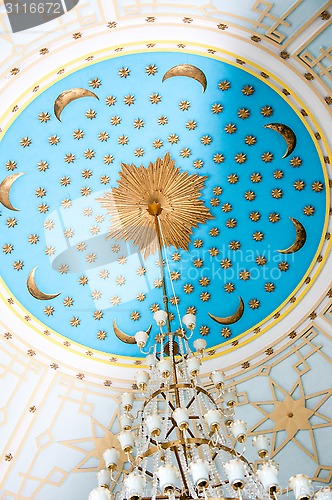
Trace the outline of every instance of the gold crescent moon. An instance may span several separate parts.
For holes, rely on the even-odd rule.
[[[278,250],[279,253],[288,254],[296,252],[300,250],[304,245],[306,241],[307,236],[306,231],[304,227],[301,222],[294,218],[290,217],[290,219],[293,223],[295,227],[296,231],[296,237],[294,243],[289,247],[283,250]]]
[[[202,85],[203,89],[203,93],[205,92],[207,85],[207,80],[205,75],[203,71],[197,67],[189,64],[180,64],[182,65],[177,65],[169,69],[164,75],[162,81],[163,83],[167,79],[177,76],[183,76],[195,79],[197,81]]]
[[[237,310],[234,314],[227,317],[219,317],[212,315],[209,311],[208,313],[211,318],[215,321],[220,324],[232,324],[240,320],[244,312],[244,304],[243,300],[240,296],[239,298],[240,304]]]
[[[129,344],[136,344],[136,341],[134,336],[129,335],[125,333],[117,326],[116,319],[114,319],[113,324],[113,329],[116,336],[123,342]],[[150,334],[152,327],[152,325],[150,325],[146,332],[148,336]]]
[[[96,97],[99,101],[99,97],[91,91],[87,89],[81,88],[73,88],[64,91],[57,97],[54,103],[54,113],[58,120],[61,121],[60,117],[63,110],[68,104],[77,99],[84,97]]]
[[[54,294],[46,294],[41,291],[37,286],[35,282],[35,273],[38,266],[35,266],[29,274],[27,280],[27,288],[30,294],[35,298],[39,300],[51,300],[57,297],[61,292]]]
[[[296,142],[297,142],[295,134],[291,128],[284,124],[278,123],[272,123],[264,125],[264,128],[268,128],[277,131],[285,140],[287,145],[287,149],[285,153],[282,157],[282,158],[286,158],[288,156],[292,153],[296,146]]]
[[[21,172],[16,174],[12,174],[8,176],[1,182],[0,187],[0,200],[1,204],[10,210],[15,211],[19,211],[19,209],[15,208],[11,203],[9,197],[10,190],[14,182],[21,176],[25,174],[25,172]]]

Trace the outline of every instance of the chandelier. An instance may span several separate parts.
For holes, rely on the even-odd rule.
[[[253,436],[252,443],[259,458],[257,468],[245,458],[246,432],[246,422],[235,418],[235,409],[237,397],[234,385],[226,385],[223,371],[215,370],[210,375],[210,383],[203,385],[199,375],[207,342],[201,337],[193,342],[194,352],[188,343],[195,329],[196,319],[192,313],[181,317],[177,308],[180,327],[176,332],[171,329],[165,273],[170,274],[165,245],[160,216],[163,209],[160,202],[155,200],[148,204],[147,212],[153,217],[158,247],[164,309],[154,313],[154,319],[158,330],[153,347],[148,352],[143,351],[148,341],[148,333],[143,331],[136,332],[135,340],[142,353],[146,354],[147,371],[141,370],[136,373],[135,380],[138,390],[142,395],[137,402],[139,406],[136,417],[132,414],[135,396],[133,392],[126,392],[121,395],[121,432],[117,435],[118,441],[116,446],[104,451],[105,468],[97,473],[98,485],[89,495],[89,500],[184,500],[277,499],[282,492],[278,477],[279,464],[269,458],[269,438],[265,435]],[[332,500],[332,487],[323,488],[313,493],[311,479],[302,473],[290,477],[288,488],[293,489],[296,500]],[[117,480],[113,477],[117,470]]]

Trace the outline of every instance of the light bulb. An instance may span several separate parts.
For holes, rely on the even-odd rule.
[[[161,416],[157,413],[156,412],[146,417],[145,422],[147,426],[149,434],[153,437],[157,437],[159,436],[161,432],[162,420]]]
[[[148,340],[148,334],[144,331],[138,331],[135,335],[135,339],[137,344],[140,349],[144,348]]]
[[[127,454],[132,453],[134,446],[134,437],[132,431],[123,431],[118,434],[118,439],[119,439],[122,450]]]
[[[195,377],[198,375],[200,368],[200,366],[201,362],[199,358],[192,356],[191,356],[186,359],[186,361],[187,367],[189,371],[191,376]]]
[[[257,470],[257,475],[264,487],[273,499],[273,494],[280,494],[280,488],[278,478],[278,464],[272,460],[267,462],[264,462],[260,469]]]
[[[132,408],[134,400],[134,395],[135,394],[126,392],[122,394],[121,399],[122,406],[124,410],[125,411],[127,412],[132,410]]]
[[[189,428],[189,412],[187,408],[183,408],[179,407],[173,411],[172,416],[180,430],[183,431]]]
[[[293,489],[296,500],[309,500],[311,497],[311,486],[312,482],[310,478],[306,475],[302,474],[296,474],[298,475],[293,475],[289,480],[289,486],[292,490]]]
[[[99,486],[109,488],[111,482],[111,478],[110,473],[108,469],[101,469],[97,474],[98,487]]]
[[[145,390],[150,379],[150,374],[146,371],[140,370],[142,371],[137,372],[135,376],[135,380],[138,388],[140,390],[145,391]]]
[[[122,430],[131,430],[132,426],[132,419],[126,414],[124,414],[120,416],[120,422]]]
[[[149,367],[151,369],[155,366],[156,360],[155,356],[153,355],[155,354],[150,354],[146,356],[146,363]]]
[[[159,361],[158,362],[158,369],[160,372],[163,378],[169,378],[172,370],[172,364],[170,358],[164,358]]]
[[[246,423],[242,420],[234,420],[230,426],[231,431],[236,440],[240,443],[244,443],[246,439]]]
[[[221,426],[222,422],[222,419],[219,411],[214,409],[210,409],[204,416],[204,418],[209,429],[210,433],[214,433],[214,432],[219,430]]]
[[[196,322],[196,316],[192,314],[187,314],[183,316],[182,321],[185,326],[190,330],[192,330],[195,328]]]
[[[130,472],[124,480],[125,487],[127,491],[127,497],[126,495],[127,500],[138,500],[143,496],[146,482],[145,477],[140,474],[135,472]]]
[[[233,459],[224,464],[225,471],[231,485],[234,490],[243,489],[245,484],[245,468],[243,462],[239,459]]]
[[[226,388],[228,389],[225,389],[223,394],[224,402],[225,402],[227,406],[231,407],[235,406],[236,402],[236,393],[234,388],[230,387]]]
[[[159,467],[157,471],[157,475],[161,492],[165,495],[175,490],[175,485],[177,480],[179,476],[179,471],[175,466],[168,464]]]
[[[117,467],[120,455],[119,451],[115,448],[113,446],[113,448],[105,450],[103,454],[104,461],[106,466],[109,470],[114,471]]]
[[[167,320],[167,313],[163,310],[159,310],[154,313],[153,317],[159,327],[161,327],[165,325]]]
[[[260,458],[264,459],[268,457],[268,451],[270,444],[270,440],[268,436],[264,435],[256,435],[258,436],[254,436],[252,440],[252,444],[257,452]]]
[[[202,489],[207,488],[209,484],[209,466],[208,462],[201,459],[197,459],[190,462],[189,467],[192,478],[194,483],[197,488]]]
[[[210,378],[217,390],[222,390],[224,386],[225,376],[223,372],[218,370],[211,371]]]

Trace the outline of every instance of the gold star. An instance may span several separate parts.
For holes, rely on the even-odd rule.
[[[303,211],[304,215],[309,216],[313,216],[315,212],[315,208],[313,206],[309,205],[308,205],[304,207],[302,211]]]
[[[107,142],[107,141],[109,138],[109,134],[105,131],[101,131],[98,136],[98,140],[102,142]]]
[[[168,122],[168,118],[165,116],[160,116],[158,119],[158,124],[161,125],[166,125]]]
[[[204,135],[206,136],[202,136],[200,140],[201,140],[201,141],[204,146],[209,145],[212,143],[212,137],[208,135]]]
[[[252,175],[251,173],[250,179],[253,183],[257,183],[261,182],[262,178],[262,175],[259,173],[253,173]]]
[[[48,209],[49,211],[49,206],[45,203],[43,203],[38,206],[38,208],[39,212],[43,214],[47,213]]]
[[[44,309],[44,314],[48,316],[52,316],[54,312],[54,307],[50,306],[46,306]]]
[[[210,204],[214,207],[219,206],[220,204],[220,199],[218,198],[213,198],[210,200]]]
[[[211,110],[213,114],[220,114],[223,110],[223,106],[219,103],[215,103],[211,106]]]
[[[187,307],[186,313],[189,314],[191,314],[196,315],[197,309],[195,306],[191,306]]]
[[[209,286],[210,282],[210,279],[207,277],[203,277],[199,280],[199,284],[204,287]]]
[[[77,327],[79,326],[81,321],[80,320],[79,318],[74,316],[70,320],[70,325],[73,327]]]
[[[42,172],[46,171],[49,167],[48,163],[45,161],[41,161],[36,165],[38,166],[38,170]]]
[[[124,145],[128,145],[129,141],[128,136],[123,135],[117,138],[119,139],[117,140],[118,144],[124,146]]]
[[[65,176],[60,179],[60,185],[64,187],[67,187],[65,186],[70,185],[71,181],[70,177],[69,176]]]
[[[23,148],[29,147],[31,145],[32,141],[29,137],[25,137],[21,139],[20,144]]]
[[[282,179],[284,176],[284,172],[281,170],[276,170],[273,174],[274,178],[277,179]]]
[[[273,160],[274,156],[271,152],[266,152],[261,155],[262,160],[267,163],[271,162]]]
[[[14,247],[12,244],[4,244],[2,248],[3,248],[3,252],[6,254],[10,254],[13,251]]]
[[[7,227],[10,228],[14,228],[17,224],[18,223],[16,219],[12,217],[6,220]]]
[[[95,235],[99,233],[100,231],[100,230],[99,226],[95,225],[91,227],[90,230],[91,234]]]
[[[229,123],[229,124],[225,126],[224,130],[225,130],[227,134],[232,134],[236,132],[237,128],[235,124]]]
[[[194,286],[192,284],[188,283],[183,286],[183,291],[187,294],[189,294],[193,292],[194,290]]]
[[[168,142],[172,144],[175,144],[179,142],[179,136],[173,133],[174,134],[170,134],[168,138]]]
[[[159,140],[161,139],[157,139],[153,141],[152,146],[156,149],[160,149],[163,145],[163,141]]]
[[[235,285],[233,283],[229,282],[224,285],[224,288],[227,293],[233,293],[235,290]]]
[[[267,259],[263,256],[257,256],[255,260],[256,262],[259,266],[263,266],[267,263]]]
[[[161,279],[158,279],[154,280],[153,284],[155,288],[161,288],[162,286],[162,281]]]
[[[240,272],[239,275],[240,280],[246,281],[249,280],[251,275],[249,271],[248,270],[244,270]]]
[[[97,114],[95,110],[90,109],[86,111],[85,116],[89,119],[91,120],[96,118]]]
[[[134,105],[136,99],[134,95],[129,94],[125,96],[123,100],[124,104],[128,106]]]
[[[250,146],[255,145],[257,141],[256,137],[252,135],[249,135],[245,137],[245,144],[246,144]]]
[[[120,304],[121,300],[118,296],[113,296],[110,300],[112,306],[118,306]]]
[[[194,168],[199,169],[201,169],[202,168],[204,164],[203,160],[199,159],[197,161],[196,159],[193,163]]]
[[[235,241],[230,241],[228,247],[232,250],[239,250],[241,247],[241,243],[239,241],[233,240]]]
[[[301,166],[302,164],[302,160],[301,158],[297,156],[298,157],[294,157],[290,160],[290,164],[291,166],[296,168]]]
[[[270,106],[266,106],[268,105],[261,107],[261,113],[264,117],[268,117],[272,115],[273,113],[273,108]]]
[[[97,334],[97,338],[100,340],[105,340],[107,336],[107,332],[103,330],[99,330]],[[104,385],[106,385],[105,382]]]
[[[24,262],[20,260],[13,262],[13,266],[14,270],[18,271],[22,270],[24,266]]]
[[[256,194],[252,191],[246,191],[244,195],[244,197],[247,201],[251,201],[255,200],[256,196]]]
[[[160,93],[154,93],[149,96],[149,97],[151,104],[157,104],[161,102],[162,98],[159,94]]]
[[[140,276],[144,276],[146,273],[146,268],[144,267],[139,267],[136,272],[136,274],[138,274]]]
[[[73,138],[77,140],[79,140],[83,138],[85,134],[84,134],[83,130],[79,129],[75,130],[74,130],[73,134]]]
[[[105,100],[105,102],[107,106],[111,106],[115,105],[115,104],[117,100],[117,98],[115,96],[111,95],[112,96],[107,96]]]
[[[200,328],[200,334],[203,336],[207,336],[210,332],[210,328],[208,326],[204,325],[203,324]]]
[[[17,163],[15,161],[11,160],[9,160],[6,164],[6,168],[8,171],[12,171],[16,169],[17,167]]]
[[[186,100],[182,100],[184,101],[180,101],[179,106],[179,107],[181,111],[185,111],[189,110],[190,106],[190,102]]]
[[[45,219],[44,225],[43,223],[45,229],[52,230],[54,227],[54,223],[51,219],[47,219],[46,221]]]
[[[223,191],[221,187],[219,186],[217,186],[213,188],[213,194],[217,196],[221,195]]]
[[[103,317],[104,316],[102,311],[97,310],[95,311],[94,311],[93,315],[93,319],[97,321],[101,320]]]
[[[172,271],[174,272],[171,272],[170,276],[172,281],[176,281],[180,279],[181,275],[180,272],[176,271]]]
[[[127,78],[130,74],[131,71],[130,70],[128,67],[123,67],[118,71],[118,75],[122,78]]]
[[[236,163],[242,164],[245,163],[245,162],[247,158],[246,154],[242,153],[239,153],[235,155],[235,159]]]
[[[56,136],[58,135],[53,135],[48,138],[48,141],[50,145],[57,145],[60,141],[60,137]]]
[[[92,175],[92,171],[88,169],[86,169],[82,171],[81,174],[84,179],[89,179]]]
[[[228,258],[224,259],[222,259],[220,263],[220,264],[223,269],[227,269],[231,267],[232,267],[232,263],[230,259]]]
[[[187,147],[185,148],[183,148],[180,152],[180,156],[184,158],[188,158],[191,154],[191,150]]]
[[[105,279],[109,278],[109,271],[105,269],[104,269],[99,272],[99,276],[101,279]]]
[[[103,159],[104,163],[108,165],[112,163],[113,163],[114,159],[114,157],[112,155],[108,154],[103,157]]]
[[[283,192],[281,189],[277,188],[276,188],[271,191],[271,193],[272,197],[276,199],[278,199],[282,198],[283,194]]]
[[[156,65],[154,64],[149,64],[145,69],[146,72],[148,76],[153,76],[157,73],[158,69]]]
[[[51,118],[49,113],[47,112],[40,112],[42,113],[38,114],[38,120],[42,123],[47,123],[50,119]]]
[[[271,223],[275,223],[279,221],[280,221],[280,215],[278,213],[274,212],[269,214],[269,220]]]
[[[74,39],[78,39],[82,37],[82,33],[80,32],[76,32],[72,35]]]
[[[89,82],[89,86],[90,86],[94,89],[99,88],[101,85],[101,80],[99,78],[95,78],[93,79]]]
[[[302,180],[298,180],[294,182],[293,186],[295,190],[302,191],[305,187],[305,182]]]
[[[216,153],[213,158],[213,159],[216,164],[220,164],[220,163],[224,162],[225,158],[223,154],[219,153]]]
[[[252,95],[255,91],[254,87],[250,85],[246,85],[242,88],[242,92],[245,96],[249,96]]]
[[[170,299],[170,303],[173,305],[178,305],[180,302],[180,300],[178,296],[172,296]]]
[[[83,286],[85,286],[88,282],[89,280],[87,276],[82,275],[78,280],[78,283]]]
[[[256,222],[260,220],[261,216],[261,214],[259,212],[255,211],[256,212],[252,212],[249,214],[249,218],[253,221]]]
[[[204,262],[203,261],[202,259],[198,258],[194,260],[193,263],[196,268],[200,268],[202,267]]]
[[[142,129],[140,128],[144,127],[145,123],[142,119],[138,118],[136,119],[135,119],[133,123],[133,127],[136,129]]]
[[[219,229],[217,228],[212,228],[209,232],[210,236],[215,237],[219,235]]]
[[[279,270],[285,272],[289,270],[289,266],[288,262],[280,262],[278,265]]]
[[[111,117],[110,120],[111,125],[116,126],[120,124],[121,123],[121,119],[120,117],[115,115],[116,116]]]
[[[89,253],[86,257],[86,261],[89,263],[93,263],[95,262],[97,257],[96,253]]]
[[[46,192],[45,188],[41,187],[40,187],[35,190],[35,195],[37,198],[41,198],[45,196],[46,196]]]
[[[125,285],[126,280],[125,279],[123,276],[118,276],[115,281],[117,285],[121,286]]]
[[[83,214],[85,217],[89,217],[92,216],[93,210],[92,212],[92,208],[86,208],[83,210]]]
[[[250,116],[250,112],[249,110],[245,108],[242,108],[238,110],[238,117],[242,119],[242,120],[246,119]]]
[[[208,292],[202,292],[200,295],[200,299],[202,302],[206,302],[210,300],[211,294]]]
[[[75,155],[71,153],[69,153],[65,155],[64,160],[67,164],[73,163],[75,160]]]
[[[271,293],[275,291],[275,285],[271,282],[267,282],[264,286],[266,292]]]
[[[113,248],[111,248],[113,253],[118,253],[120,250],[120,245],[116,244],[111,247]]]
[[[154,305],[153,303],[150,307],[151,312],[154,312],[152,313],[159,311],[160,309],[160,308],[159,304],[154,303]]]
[[[260,306],[260,301],[257,299],[251,299],[248,304],[249,304],[250,308],[254,310],[259,308]]]
[[[203,240],[199,239],[195,239],[193,244],[195,248],[201,248],[203,245]]]
[[[253,233],[253,239],[258,242],[262,241],[264,238],[264,234],[260,231],[255,231],[257,232]]]
[[[229,81],[223,80],[225,81],[220,81],[218,84],[218,88],[222,90],[222,91],[226,91],[231,87],[231,83]]]
[[[141,302],[145,300],[146,296],[144,293],[140,292],[139,292],[136,297],[137,300]]]
[[[122,265],[125,265],[127,261],[127,257],[123,256],[120,256],[118,259],[118,263]]]
[[[195,129],[197,126],[197,122],[194,120],[188,120],[186,124],[186,128],[189,130],[195,130]]]
[[[91,193],[92,192],[90,187],[85,186],[80,189],[81,195],[82,196],[89,196]]]
[[[104,185],[108,184],[110,181],[110,177],[106,175],[104,175],[100,177],[100,183]]]
[[[317,192],[321,192],[324,189],[323,184],[319,181],[315,181],[314,183],[313,181],[312,187],[311,185],[313,191],[319,193]]]
[[[69,307],[73,306],[74,301],[72,297],[66,297],[65,299],[64,297],[63,304],[65,307]]]
[[[231,228],[235,228],[237,225],[237,223],[236,219],[232,218],[231,218],[227,220],[225,224],[227,226],[225,227]]]
[[[51,256],[55,254],[55,247],[53,246],[46,246],[45,253],[46,255]]]
[[[58,271],[61,274],[67,274],[69,270],[69,266],[67,264],[63,264],[59,266]]]
[[[175,262],[177,262],[181,260],[181,257],[179,252],[174,252],[172,255],[172,260]]]
[[[221,335],[225,338],[229,338],[231,335],[231,331],[229,327],[223,327],[221,330]]]
[[[140,148],[137,148],[134,153],[136,157],[142,157],[144,154],[144,149]]]

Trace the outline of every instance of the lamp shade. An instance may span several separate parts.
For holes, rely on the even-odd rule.
[[[155,437],[159,436],[161,432],[162,420],[161,416],[157,413],[156,412],[146,417],[145,422],[148,429],[150,436]]]
[[[234,490],[243,489],[245,482],[245,469],[244,465],[242,461],[238,459],[233,459],[224,464],[225,471],[230,483]]]
[[[89,496],[89,500],[111,500],[111,494],[108,489],[107,489],[103,487],[98,487],[96,488],[90,492]]]
[[[160,372],[163,378],[169,378],[170,374],[171,374],[172,366],[170,358],[164,358],[159,361],[158,362],[158,369]]]
[[[275,461],[269,461],[262,464],[261,468],[257,470],[257,475],[259,479],[263,485],[266,491],[267,491],[271,494],[280,492],[280,488],[278,480],[278,467]]]
[[[123,431],[119,433],[118,438],[119,439],[122,450],[126,453],[132,453],[134,446],[134,436],[132,432],[128,430],[127,431]]]
[[[156,356],[155,358],[154,354],[151,354],[147,355],[145,359],[146,359],[146,363],[149,367],[150,369],[154,367],[156,362]]]
[[[252,440],[252,444],[257,452],[260,458],[265,459],[268,455],[268,451],[270,444],[270,439],[265,435],[256,435],[258,436],[254,436]]]
[[[126,392],[122,394],[121,399],[122,408],[126,411],[130,411],[132,408],[134,400],[134,395],[135,394]]]
[[[144,331],[138,331],[135,335],[135,339],[137,344],[139,348],[144,348],[148,340],[148,334]]]
[[[229,388],[225,389],[223,395],[225,404],[230,407],[231,407],[235,406],[236,402],[236,394],[235,390],[231,387],[227,387]]]
[[[97,474],[97,476],[98,486],[109,487],[111,482],[111,478],[110,473],[108,469],[101,469]]]
[[[189,467],[192,478],[194,483],[196,487],[201,489],[204,488],[208,487],[209,483],[209,467],[208,462],[205,461],[201,459],[198,459],[191,462],[190,461]]]
[[[225,377],[223,372],[218,370],[211,371],[210,378],[214,385],[218,390],[221,390],[223,388],[224,384]]]
[[[136,500],[142,497],[144,493],[145,486],[146,480],[141,474],[134,472],[128,474],[124,481],[125,487],[127,491],[127,500]]]
[[[157,471],[157,475],[159,482],[160,489],[163,494],[174,491],[176,482],[179,476],[179,471],[175,466],[168,464],[159,467]]]
[[[150,379],[150,375],[147,371],[141,370],[142,371],[138,371],[135,376],[135,380],[138,388],[139,389],[143,391],[145,390]]]
[[[188,357],[186,361],[187,367],[191,375],[191,376],[195,377],[198,375],[200,368],[200,364],[201,364],[200,360],[197,357],[191,356],[189,357]]]
[[[316,500],[332,500],[332,488],[331,486],[327,486],[327,487],[322,488],[315,493],[314,498]]]
[[[312,482],[310,478],[306,475],[302,474],[298,474],[293,476],[289,479],[289,487],[293,490],[296,500],[309,500],[311,496],[311,486]]]
[[[192,314],[187,314],[183,316],[182,321],[185,326],[190,330],[192,330],[195,328],[196,322],[196,316]]]
[[[204,338],[199,338],[195,340],[193,344],[195,349],[199,352],[202,352],[206,347],[207,343]]]
[[[110,470],[112,470],[112,471],[116,469],[118,464],[120,455],[119,451],[115,448],[113,446],[113,448],[105,450],[103,454],[103,458],[105,462],[106,467]]]
[[[172,416],[180,430],[184,430],[188,429],[189,425],[189,412],[187,408],[178,407],[173,411]]]
[[[120,416],[120,422],[122,430],[131,430],[132,426],[132,419],[126,414],[124,414]]]
[[[167,320],[167,313],[163,310],[159,310],[154,313],[153,317],[159,327],[161,327],[165,325]]]
[[[222,422],[221,414],[218,410],[210,409],[204,416],[204,418],[208,427],[210,432],[212,433],[220,429]]]
[[[230,426],[231,431],[233,435],[238,442],[243,443],[246,439],[246,423],[242,420],[234,420],[232,424]]]

